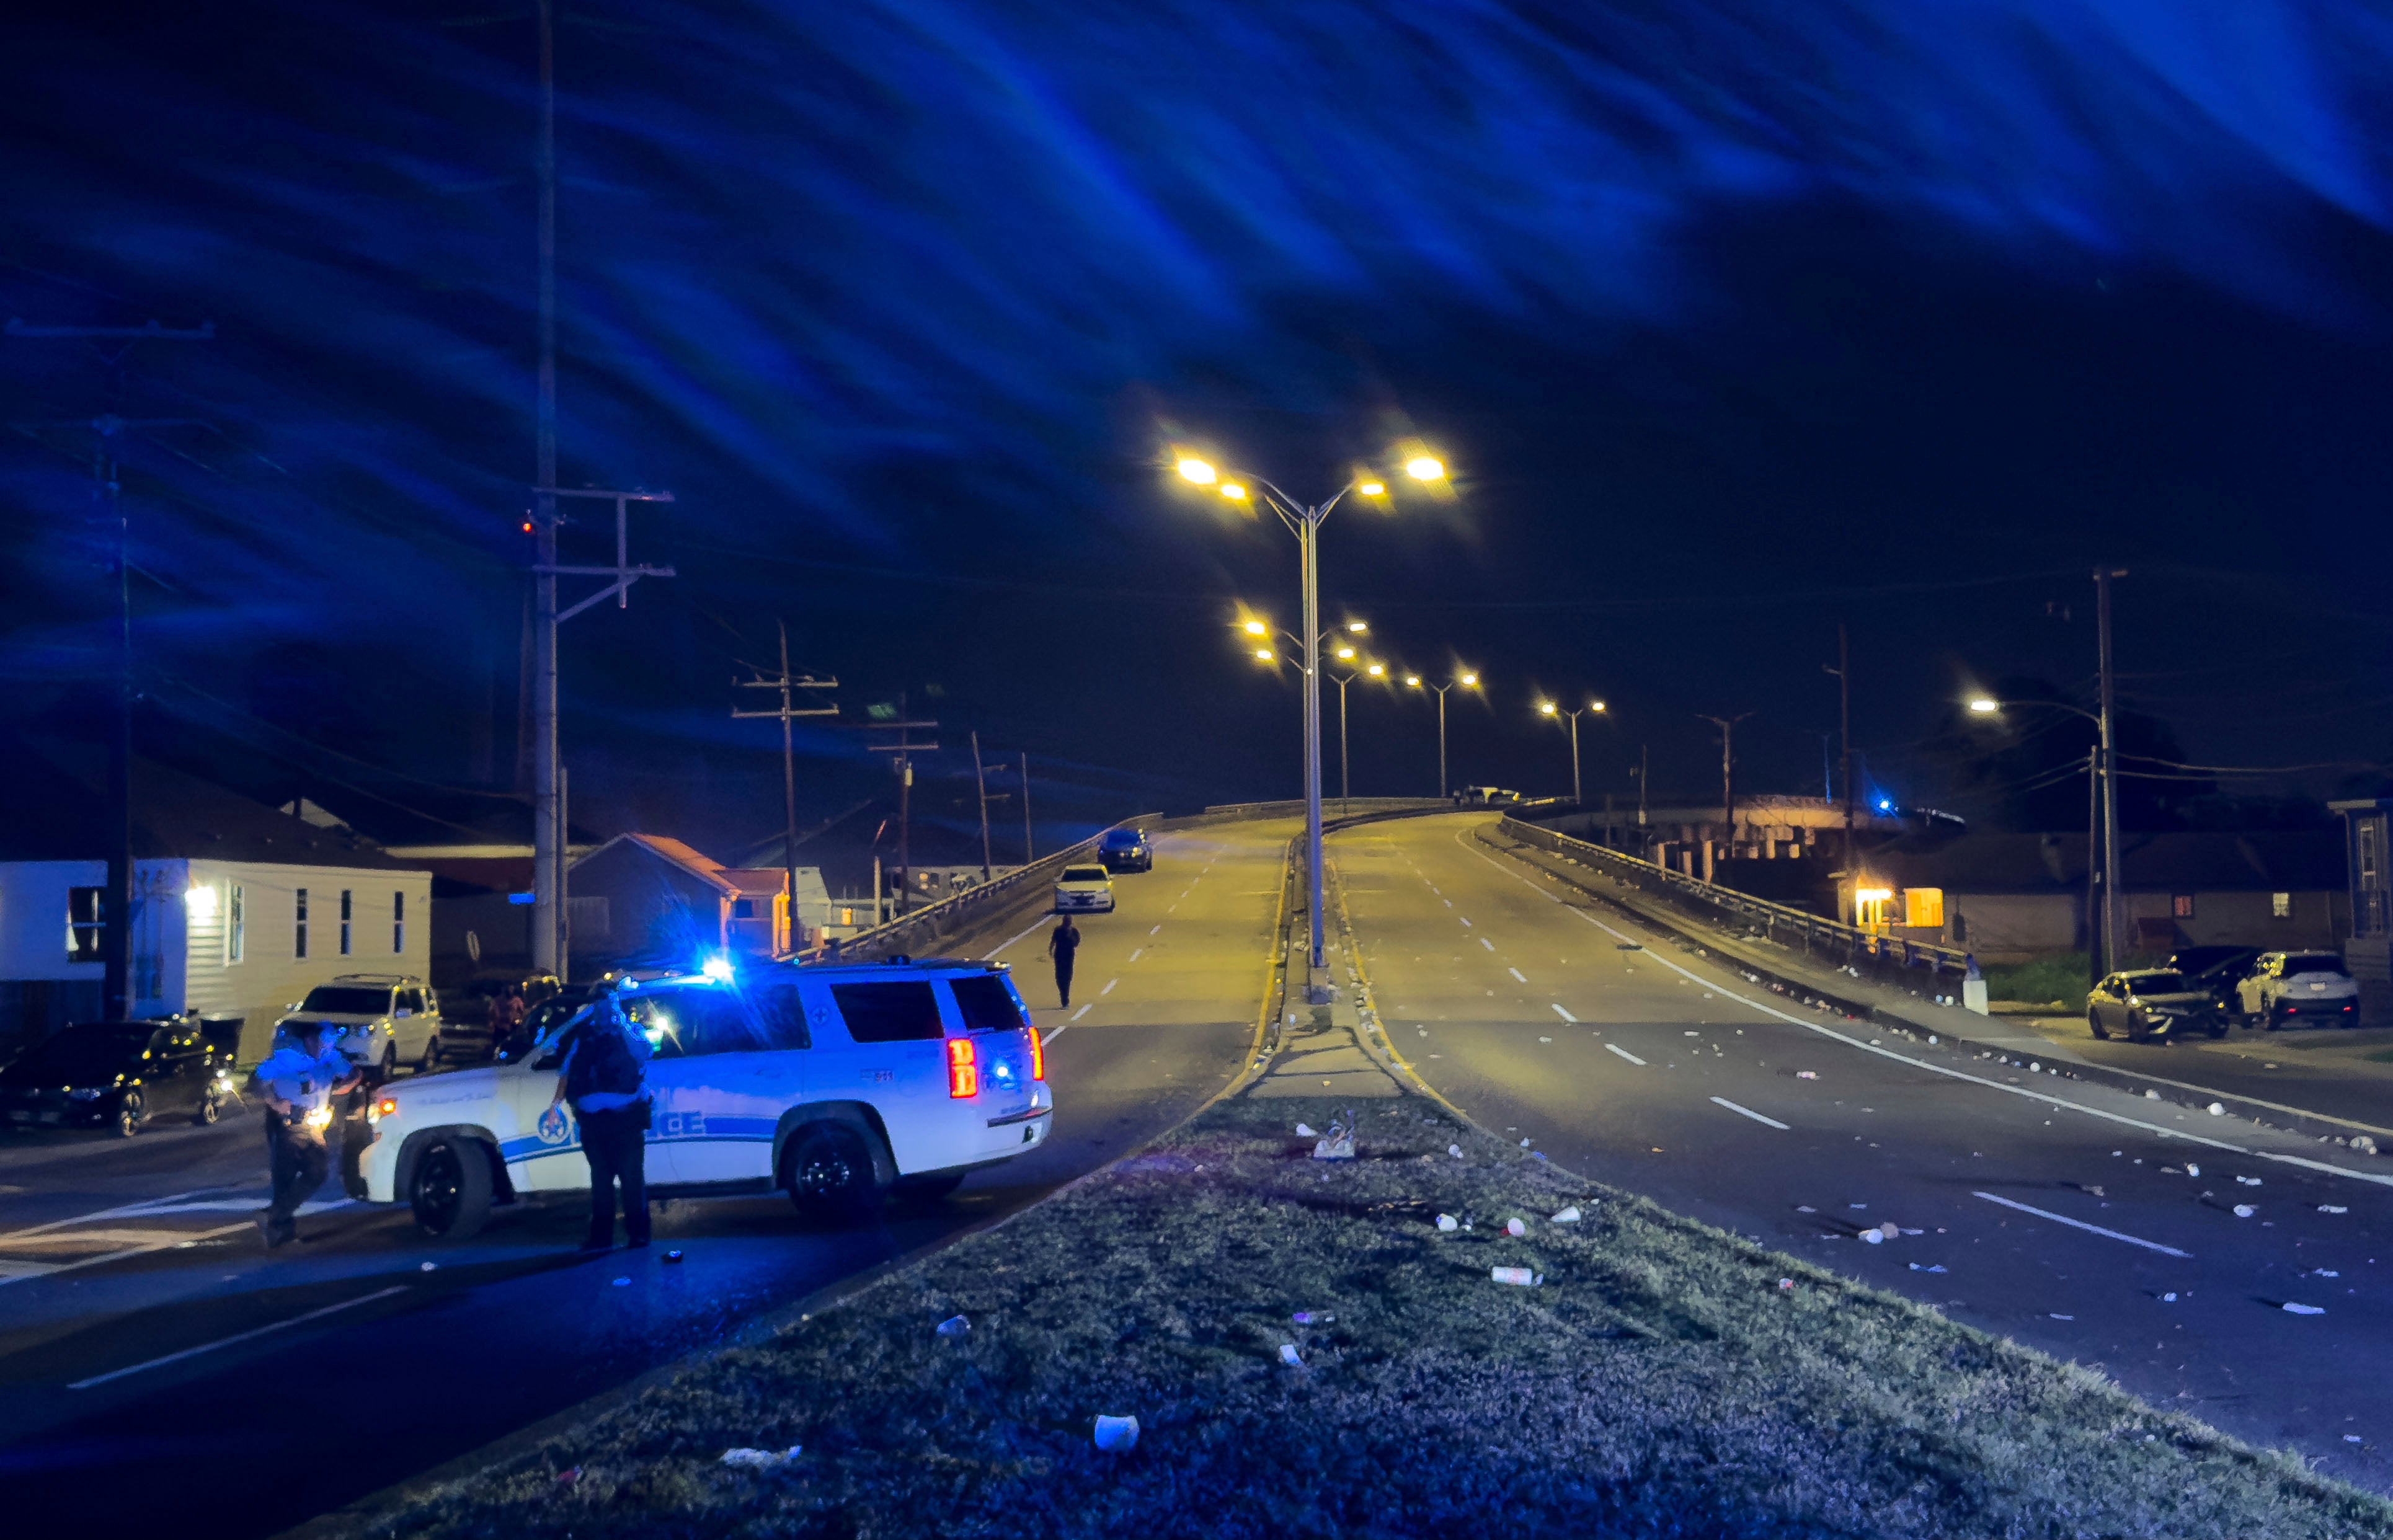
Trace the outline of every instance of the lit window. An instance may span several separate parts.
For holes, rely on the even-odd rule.
[[[338,946],[339,954],[345,956],[350,955],[352,951],[352,924],[353,909],[351,890],[341,890],[339,897],[339,925]]]
[[[104,889],[99,887],[71,887],[68,891],[67,952],[70,962],[101,962],[104,930]]]
[[[243,960],[245,952],[245,897],[243,886],[236,884],[229,886],[226,934],[226,962],[238,963]]]
[[[405,895],[403,892],[393,892],[392,951],[396,955],[404,952],[405,907],[404,903]]]
[[[2182,920],[2194,918],[2194,896],[2190,894],[2177,894],[2172,897],[2172,913],[2174,918]]]
[[[2270,911],[2272,918],[2282,920],[2292,918],[2293,904],[2292,899],[2293,895],[2289,893],[2279,892],[2269,894]]]
[[[308,954],[308,892],[304,887],[294,890],[294,959],[305,959]]]

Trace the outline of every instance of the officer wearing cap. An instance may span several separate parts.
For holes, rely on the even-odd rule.
[[[338,1048],[325,1040],[322,1024],[309,1022],[289,1027],[255,1075],[265,1092],[271,1199],[259,1222],[268,1246],[274,1247],[296,1238],[295,1210],[322,1183],[330,1168],[325,1137],[332,1119],[333,1097],[359,1085],[363,1074]]]

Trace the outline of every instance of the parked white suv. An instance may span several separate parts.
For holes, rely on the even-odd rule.
[[[1116,907],[1114,889],[1109,870],[1102,864],[1066,866],[1053,886],[1053,905],[1055,912],[1112,912]]]
[[[613,980],[608,987],[655,1049],[646,1073],[654,1105],[645,1157],[649,1191],[681,1197],[784,1190],[804,1215],[830,1220],[865,1214],[887,1193],[935,1199],[954,1190],[969,1171],[1035,1149],[1051,1130],[1053,1103],[1040,1038],[1003,964],[897,959],[888,962],[763,966],[726,982],[697,974]],[[367,1111],[373,1137],[361,1162],[368,1201],[408,1204],[425,1233],[458,1240],[479,1230],[493,1207],[541,1193],[587,1192],[590,1176],[570,1109],[554,1105],[562,1024],[517,1061],[383,1088]]]
[[[2357,1024],[2360,990],[2340,956],[2330,952],[2270,952],[2262,954],[2237,987],[2238,1002],[2247,1025],[2263,1025],[2269,1029]]]
[[[402,1061],[426,1072],[438,1065],[441,1051],[441,1020],[437,994],[412,974],[345,974],[314,988],[278,1023],[278,1033],[304,1024],[320,1024],[325,1030],[326,1039],[371,1075],[388,1079]]]

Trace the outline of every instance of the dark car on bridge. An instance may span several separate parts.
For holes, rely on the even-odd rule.
[[[127,1138],[159,1118],[183,1118],[212,1125],[235,1099],[230,1057],[212,1046],[196,1024],[168,1024],[137,1021],[79,1024],[68,1026],[26,1051],[0,1072],[0,1118],[12,1127],[110,1127]]]
[[[2232,1019],[2216,994],[2179,972],[2165,970],[2138,970],[2110,974],[2088,993],[2088,1025],[2095,1038],[2109,1038],[2114,1030],[2137,1042],[2202,1030],[2214,1038],[2224,1036]]]
[[[1106,832],[1099,842],[1099,859],[1108,871],[1151,871],[1153,864],[1153,848],[1140,829],[1114,829]]]

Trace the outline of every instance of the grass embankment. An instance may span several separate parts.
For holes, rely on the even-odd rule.
[[[2088,959],[2085,953],[2070,953],[2040,958],[2025,963],[1986,966],[1983,971],[1989,999],[2024,1003],[2056,1009],[2055,1013],[2078,1014],[2085,1011],[2088,986]]]
[[[1131,1160],[994,1231],[971,1238],[754,1348],[728,1351],[503,1467],[424,1496],[372,1533],[413,1536],[1450,1535],[2343,1536],[2393,1533],[2393,1507],[2141,1403],[2099,1378],[1573,1177],[1409,1099],[1366,1108],[1357,1162],[1316,1163],[1292,1125],[1327,1126],[1329,1106],[1291,1101],[1225,1103]],[[1092,1448],[1092,1416],[1136,1414],[1144,1437],[1126,1456]],[[789,1467],[753,1473],[720,1464],[726,1447],[804,1448]],[[1491,1283],[1491,1265],[1528,1265],[1546,1276],[1535,1289]],[[934,1325],[961,1312],[970,1335],[942,1339]],[[1439,1211],[1471,1217],[1470,1233],[1439,1233]],[[1588,1219],[1559,1226],[1546,1217],[1575,1201]],[[1336,1318],[1299,1326],[1299,1310]]]

